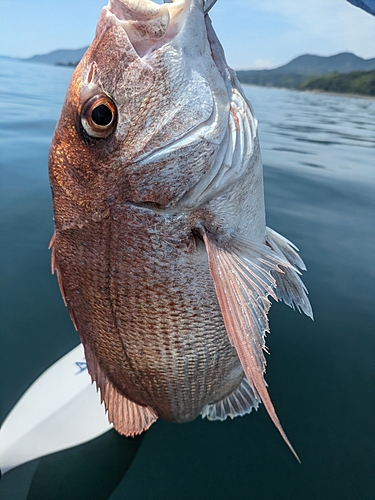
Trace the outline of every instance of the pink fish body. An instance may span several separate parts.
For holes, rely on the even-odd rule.
[[[266,227],[261,160],[257,134],[257,122],[233,71],[227,66],[223,52],[206,12],[213,3],[200,0],[178,0],[161,6],[149,0],[111,0],[101,12],[96,37],[74,72],[52,143],[49,164],[55,216],[55,232],[52,242],[52,264],[57,273],[62,294],[84,346],[88,369],[101,392],[111,422],[120,433],[130,436],[144,431],[158,418],[176,422],[188,422],[200,415],[215,420],[249,413],[261,400],[290,447],[271,403],[264,380],[265,364],[264,352],[271,295],[312,316],[311,308],[296,267],[305,268],[292,243]]]

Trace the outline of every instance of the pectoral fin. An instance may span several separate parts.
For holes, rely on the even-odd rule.
[[[208,256],[209,265],[219,303],[230,342],[235,348],[250,386],[254,394],[260,397],[272,421],[299,462],[299,459],[283,429],[277,416],[266,387],[264,376],[266,362],[263,351],[265,350],[265,335],[269,330],[267,314],[271,304],[267,297],[270,295],[277,300],[275,292],[276,282],[273,273],[284,273],[280,266],[284,269],[291,269],[291,265],[285,257],[276,253],[267,246],[254,244],[242,238],[234,238],[222,245],[218,243],[203,229],[203,236]]]

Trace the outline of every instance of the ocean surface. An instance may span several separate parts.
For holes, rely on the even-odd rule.
[[[299,248],[309,270],[303,275],[315,313],[315,322],[281,304],[275,304],[270,311],[271,333],[267,342],[270,352],[266,377],[270,393],[284,428],[303,462],[298,465],[262,407],[250,415],[221,423],[199,419],[182,426],[160,421],[135,440],[122,438],[112,431],[84,445],[36,460],[12,470],[0,479],[0,498],[4,500],[43,499],[177,500],[227,499],[277,500],[372,500],[375,496],[375,100],[274,89],[247,87],[246,92],[258,117],[264,168],[268,225],[292,240]],[[51,276],[48,245],[53,229],[50,191],[47,173],[48,149],[72,69],[6,60],[0,60],[1,111],[1,208],[0,423],[29,386],[45,369],[78,344],[78,339],[60,295],[55,277]]]

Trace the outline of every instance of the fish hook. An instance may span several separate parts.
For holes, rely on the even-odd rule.
[[[215,4],[218,1],[216,0],[204,0],[204,14],[207,14]]]

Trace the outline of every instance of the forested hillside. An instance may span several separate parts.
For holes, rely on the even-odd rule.
[[[366,72],[362,71],[357,71],[345,74],[336,73],[308,79],[299,85],[299,89],[304,90],[319,90],[333,92],[357,94],[375,96],[375,70]]]

